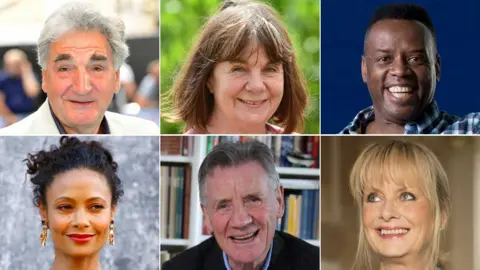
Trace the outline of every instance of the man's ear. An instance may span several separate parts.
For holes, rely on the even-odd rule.
[[[283,186],[280,185],[277,189],[275,193],[276,200],[277,204],[277,219],[279,219],[283,217],[285,209],[284,194],[284,190]]]
[[[437,83],[440,79],[441,75],[441,73],[440,56],[437,54],[435,65],[436,79]]]
[[[47,90],[46,90],[48,87],[46,81],[47,81],[46,78],[47,77],[46,70],[42,70],[42,78],[41,87],[43,92],[47,94]]]
[[[367,65],[366,61],[367,61],[366,57],[363,55],[362,54],[361,67],[361,71],[362,79],[364,83],[367,83]]]
[[[116,88],[115,89],[115,93],[118,93],[120,90],[121,85],[120,76],[120,69],[115,72],[115,84]]]
[[[201,206],[201,207],[203,214],[204,223],[206,227],[208,235],[213,233],[213,227],[210,221],[210,216],[209,218],[208,212],[206,208],[202,203]]]

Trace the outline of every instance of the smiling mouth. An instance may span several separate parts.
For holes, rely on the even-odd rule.
[[[89,241],[93,238],[94,235],[80,235],[75,234],[67,236],[73,241],[77,243],[85,243]]]
[[[377,232],[381,237],[386,238],[395,238],[402,237],[408,233],[410,229],[400,228],[396,229],[376,229]]]
[[[393,87],[389,87],[388,90],[394,97],[400,99],[400,98],[404,98],[412,94],[413,92],[412,88],[408,86],[391,86]]]
[[[89,104],[93,102],[94,101],[75,101],[71,100],[69,101],[75,104],[81,104],[79,105],[84,104]]]
[[[267,100],[268,99],[257,101],[244,100],[239,98],[238,99],[239,101],[245,104],[252,106],[258,106],[266,102]]]
[[[258,230],[254,232],[246,235],[240,236],[230,236],[229,238],[235,242],[242,243],[247,242],[253,239],[258,235],[259,231],[260,230]]]

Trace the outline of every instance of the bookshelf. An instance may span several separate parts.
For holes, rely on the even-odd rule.
[[[168,246],[188,246],[189,244],[189,240],[187,239],[163,239],[162,244]]]
[[[202,234],[203,216],[200,204],[197,172],[201,164],[207,153],[207,147],[212,147],[207,136],[188,136],[191,137],[188,144],[188,150],[176,149],[177,154],[173,154],[162,150],[160,158],[161,166],[166,167],[186,166],[190,167],[190,189],[188,201],[189,215],[188,226],[185,227],[183,233],[189,236],[184,238],[174,237],[168,237],[168,233],[161,233],[166,231],[165,219],[169,221],[168,217],[160,221],[160,243],[162,251],[180,251],[195,246],[211,236]],[[315,168],[277,167],[277,171],[280,176],[280,181],[285,190],[301,191],[302,190],[320,190],[320,170]],[[160,208],[162,212],[162,204],[169,204],[169,197],[165,191],[161,191],[160,198]],[[185,140],[181,138],[186,136],[161,136],[161,145],[167,141],[170,140]],[[320,240],[316,239],[303,239],[313,245],[320,246]],[[161,178],[162,185],[165,178],[163,174]],[[184,232],[186,227],[188,227],[188,233]],[[188,155],[181,155],[187,153],[191,153]],[[185,204],[188,200],[184,199]],[[317,232],[318,237],[321,233]],[[219,136],[210,136],[214,138]],[[318,217],[318,226],[320,226]]]
[[[191,163],[192,161],[192,157],[188,156],[181,156],[169,155],[165,155],[167,156],[162,156],[162,162],[169,163]]]
[[[315,176],[319,176],[319,171],[318,169],[300,168],[295,168],[281,167],[277,167],[277,172],[281,175],[296,175]]]

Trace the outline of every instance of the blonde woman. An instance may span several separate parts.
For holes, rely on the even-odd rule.
[[[377,269],[388,270],[392,269],[429,270],[445,269],[445,264],[441,261],[440,242],[441,231],[445,228],[449,214],[450,204],[449,183],[444,169],[433,152],[423,145],[402,141],[392,141],[385,144],[376,143],[368,146],[360,155],[354,164],[350,177],[350,188],[355,201],[361,214],[358,247],[353,269],[364,270]]]

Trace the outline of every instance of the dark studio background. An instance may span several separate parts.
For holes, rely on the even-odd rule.
[[[365,30],[376,7],[393,2],[382,0],[350,0],[346,1],[324,0],[321,3],[321,33],[322,37],[321,50],[321,64],[322,68],[321,81],[321,112],[322,134],[338,133],[353,120],[354,116],[362,109],[372,104],[368,90],[361,77],[361,60]],[[422,5],[428,12],[436,30],[438,49],[441,60],[441,79],[437,85],[435,97],[440,109],[459,116],[463,116],[469,112],[480,112],[480,92],[475,80],[478,76],[478,65],[480,58],[478,51],[480,47],[480,1],[476,0],[450,1],[440,0],[419,0],[406,2]]]

